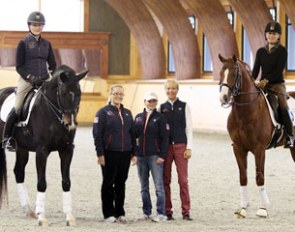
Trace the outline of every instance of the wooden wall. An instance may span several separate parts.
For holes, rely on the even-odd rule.
[[[58,64],[66,64],[73,68],[78,73],[87,67],[90,71],[90,76],[99,76],[103,78],[107,78],[109,66],[109,39],[110,33],[92,32],[85,32],[81,33],[75,32],[43,32],[42,36],[51,42],[55,51],[56,59]],[[20,39],[24,38],[27,34],[27,32],[11,31],[0,31],[0,63],[2,67],[15,66],[15,50]]]

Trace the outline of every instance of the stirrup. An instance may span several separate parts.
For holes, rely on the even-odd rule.
[[[16,150],[16,143],[14,138],[10,137],[10,138],[3,139],[5,140],[1,143],[4,144],[1,146],[5,149],[6,149],[11,152],[15,152]]]
[[[292,137],[287,135],[284,146],[284,148],[293,148],[294,146],[294,142]]]

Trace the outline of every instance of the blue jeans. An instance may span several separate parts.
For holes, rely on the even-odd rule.
[[[137,163],[138,173],[141,185],[141,194],[143,205],[142,210],[143,208],[143,213],[147,215],[151,215],[152,211],[152,206],[150,194],[149,189],[149,180],[150,172],[151,172],[153,179],[154,184],[155,186],[157,201],[157,213],[160,214],[165,215],[165,194],[163,180],[163,164],[157,165],[156,161],[158,157],[157,155],[152,155],[154,156],[138,157]]]

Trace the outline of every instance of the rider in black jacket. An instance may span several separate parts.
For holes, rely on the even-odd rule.
[[[287,104],[287,95],[283,72],[286,65],[287,59],[287,50],[280,43],[281,31],[281,27],[279,23],[272,21],[267,24],[265,28],[265,37],[267,41],[266,46],[259,48],[257,52],[253,69],[252,75],[255,80],[258,76],[261,67],[261,80],[256,80],[255,82],[257,87],[265,88],[278,97],[279,109],[279,114],[283,124],[286,136],[285,143],[285,148],[289,148],[293,147],[293,124],[291,120],[289,112],[289,108]]]

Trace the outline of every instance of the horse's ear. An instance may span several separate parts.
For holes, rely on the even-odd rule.
[[[222,54],[218,54],[219,60],[222,62],[226,61],[225,60],[225,58],[220,55]]]
[[[75,78],[77,82],[79,81],[86,76],[89,71],[90,70],[84,70],[84,71],[78,74],[77,73]]]
[[[238,59],[236,55],[234,54],[232,58],[235,63],[236,63]]]

